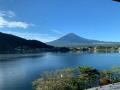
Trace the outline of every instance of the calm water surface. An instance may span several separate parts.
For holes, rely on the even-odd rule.
[[[120,54],[118,53],[93,53],[95,54],[87,53],[44,53],[40,54],[34,55],[27,57],[8,58],[12,55],[8,55],[4,57],[6,58],[1,57],[4,55],[0,55],[0,90],[34,90],[32,87],[32,81],[33,81],[39,77],[42,72],[47,71],[52,71],[57,69],[61,69],[67,67],[87,66],[91,66],[96,68],[100,70],[106,69],[110,69],[114,66],[119,66],[120,64]]]

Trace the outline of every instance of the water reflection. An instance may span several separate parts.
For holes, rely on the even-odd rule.
[[[12,57],[12,58],[7,57],[1,58],[0,65],[0,90],[33,90],[32,85],[32,81],[38,78],[42,72],[47,71],[48,71],[65,68],[68,67],[86,66],[90,66],[94,67],[98,69],[109,69],[113,66],[119,66],[120,64],[120,54],[118,53],[91,53],[85,52],[87,53],[80,52],[74,53],[76,52],[71,52],[67,53],[45,53],[37,55],[28,56],[22,57]],[[3,57],[2,55],[1,57]]]

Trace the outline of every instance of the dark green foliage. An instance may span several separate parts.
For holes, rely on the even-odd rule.
[[[101,71],[99,71],[91,67],[81,67],[77,68],[74,68],[76,69],[70,68],[54,72],[51,72],[43,74],[40,79],[36,80],[33,84],[36,90],[83,90],[89,88],[96,87],[102,85],[106,85],[112,83],[120,82],[120,69],[118,66],[116,69],[116,67],[111,70]]]
[[[52,73],[47,73],[43,75],[42,76],[42,77],[34,82],[34,87],[35,85],[36,90],[84,90],[82,89],[93,87],[98,86],[99,82],[98,84],[99,79],[99,75],[98,71],[92,68],[88,67],[81,67],[74,69],[70,68],[63,70]]]
[[[52,46],[46,45],[46,44],[36,40],[28,40],[12,35],[8,34],[0,33],[0,50],[6,50],[21,49],[29,49],[44,48],[52,48]]]

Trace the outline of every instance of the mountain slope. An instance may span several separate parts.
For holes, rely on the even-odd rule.
[[[89,46],[100,44],[111,44],[111,42],[105,42],[96,40],[92,40],[84,38],[81,37],[73,33],[69,33],[71,34],[68,34],[54,41],[48,42],[47,43],[48,45],[59,46],[71,46],[69,47],[73,46],[71,47],[76,46],[87,46],[91,45]]]
[[[24,49],[28,50],[29,49],[44,48],[51,48],[53,47],[46,44],[36,40],[27,40],[13,35],[2,33],[0,33],[0,50],[4,51],[7,50],[12,50],[20,48],[18,49]]]

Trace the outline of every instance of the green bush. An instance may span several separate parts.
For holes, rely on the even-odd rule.
[[[118,66],[116,69],[116,67],[111,70],[101,71],[99,71],[91,67],[80,67],[78,68],[69,68],[62,70],[61,70],[54,72],[47,72],[42,75],[39,79],[33,82],[33,84],[36,90],[82,90],[93,87],[97,87],[98,86],[102,84],[100,83],[107,84],[118,82],[120,81],[120,69]],[[106,81],[111,81],[109,82]]]

